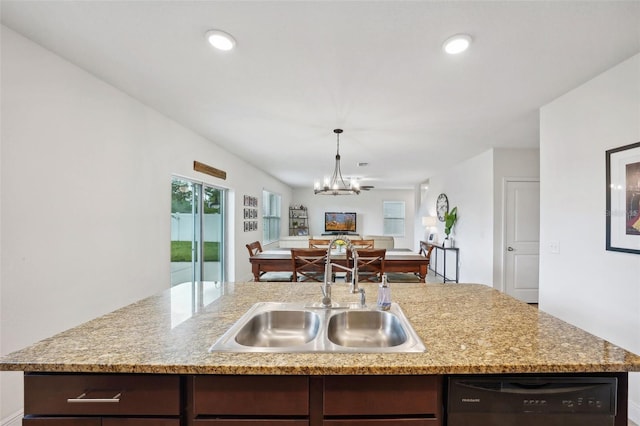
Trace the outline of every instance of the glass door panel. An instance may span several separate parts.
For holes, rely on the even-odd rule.
[[[222,281],[225,275],[224,266],[224,255],[223,255],[225,231],[224,225],[225,199],[226,191],[222,189],[206,186],[205,185],[203,195],[203,241],[203,257],[204,261],[203,266],[202,281]]]
[[[195,236],[197,232],[198,217],[197,212],[197,185],[187,180],[175,178],[172,180],[171,233],[171,286],[186,282],[196,281],[196,263],[197,257]]]
[[[173,177],[172,182],[171,239],[171,287],[185,282],[216,281],[223,281],[225,276],[224,263],[225,212],[226,190],[208,186],[182,178]]]

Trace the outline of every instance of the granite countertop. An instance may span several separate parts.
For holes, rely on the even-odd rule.
[[[611,372],[640,371],[640,357],[484,285],[464,284],[397,284],[393,286],[393,300],[398,303],[428,349],[423,353],[392,354],[330,353],[208,353],[209,347],[255,303],[262,301],[291,302],[319,302],[320,294],[319,285],[292,283],[206,283],[200,284],[184,284],[128,306],[0,358],[0,370],[64,372],[153,373],[186,374],[303,374],[308,375],[357,374],[428,374],[564,372]],[[358,296],[348,293],[346,284],[336,284],[333,289],[333,300],[339,302],[354,302]],[[363,284],[370,301],[376,293],[375,285]]]

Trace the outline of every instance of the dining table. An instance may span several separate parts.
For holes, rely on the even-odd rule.
[[[385,256],[385,272],[414,273],[419,276],[421,282],[425,282],[429,261],[427,257],[418,253],[413,252],[409,249],[387,249]],[[252,267],[252,271],[255,281],[259,281],[260,275],[265,272],[293,272],[293,264],[291,254],[291,249],[271,249],[249,257]],[[347,255],[343,252],[334,252],[331,256],[332,263],[336,263],[347,267]]]

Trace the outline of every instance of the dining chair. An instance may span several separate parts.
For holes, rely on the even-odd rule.
[[[253,256],[262,252],[263,252],[263,250],[260,242],[259,241],[255,241],[245,245],[248,250],[250,256]]]
[[[309,248],[316,249],[322,249],[327,250],[331,241],[332,240],[324,239],[309,239]]]
[[[353,239],[355,240],[351,240],[351,245],[357,249],[374,249],[374,240],[372,239],[365,239],[357,240]]]
[[[362,239],[360,240],[350,240],[351,246],[357,250],[368,249],[374,249],[374,239]],[[348,264],[353,267],[351,258],[353,257],[351,252],[351,248],[347,248],[347,256],[349,260]],[[351,272],[347,272],[345,275],[345,279],[348,283],[351,279]]]
[[[278,270],[274,272],[261,272],[259,280],[261,282],[291,282],[293,279],[293,273],[286,271],[279,272]],[[246,244],[250,257],[258,254],[263,252],[263,250],[260,241],[255,241],[248,244]]]
[[[400,272],[394,272],[392,273],[387,273],[388,282],[393,283],[416,283],[421,282],[420,276],[416,273]],[[429,271],[430,257],[434,246],[421,240],[419,254],[425,256],[427,260],[427,265],[426,270]]]
[[[385,263],[386,249],[361,249],[357,251],[357,261],[356,265],[358,270],[358,281],[363,282],[381,282],[383,274],[385,274]],[[349,264],[353,265],[355,258],[352,254],[348,252]]]
[[[327,253],[326,249],[311,248],[305,249],[301,248],[299,249],[291,249],[291,253],[293,274],[293,281],[298,282],[303,282],[307,281],[320,282],[324,282],[324,276]]]
[[[419,253],[425,256],[429,261],[430,259],[431,253],[434,247],[434,245],[426,242],[424,241],[420,241],[420,249]]]

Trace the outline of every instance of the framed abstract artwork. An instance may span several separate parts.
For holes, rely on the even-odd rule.
[[[605,151],[606,153],[606,250],[640,254],[640,142]]]

